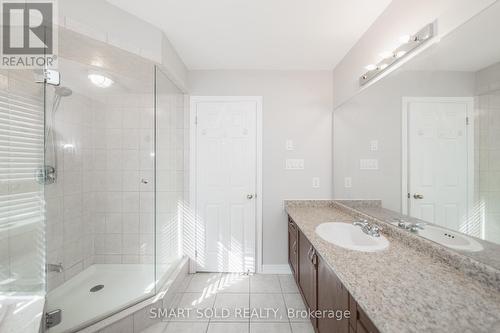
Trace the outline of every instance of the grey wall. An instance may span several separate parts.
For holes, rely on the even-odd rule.
[[[331,158],[332,138],[331,134],[332,102],[332,83],[330,71],[191,71],[189,77],[191,95],[238,96],[263,96],[263,265],[287,265],[287,231],[286,216],[283,210],[283,200],[294,198],[330,198],[332,194],[331,187],[331,174],[332,162]],[[284,171],[285,158],[303,158],[305,162],[305,169],[300,171]],[[286,151],[285,144],[287,139],[293,139],[296,147],[295,151]],[[312,177],[320,177],[321,185],[319,189],[312,189]]]
[[[333,131],[334,141],[334,198],[381,199],[384,207],[397,211],[401,211],[401,172],[402,149],[401,143],[402,115],[402,97],[437,97],[474,96],[474,72],[431,72],[403,71],[394,74],[377,83],[335,110],[334,115],[334,127]],[[359,170],[359,159],[379,159],[379,170]],[[379,140],[379,151],[370,151],[370,140]],[[352,177],[352,188],[344,188],[344,177]]]

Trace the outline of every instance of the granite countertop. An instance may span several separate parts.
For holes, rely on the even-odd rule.
[[[380,252],[370,253],[347,250],[329,243],[315,234],[316,225],[327,222],[342,222],[351,223],[355,220],[354,216],[330,204],[314,205],[286,204],[286,211],[322,257],[330,266],[354,298],[382,333],[424,332],[429,333],[439,332],[486,333],[500,332],[500,293],[498,289],[486,284],[430,255],[419,251],[391,233],[381,232],[390,242],[389,249]]]
[[[488,265],[498,270],[500,269],[500,245],[468,235],[466,236],[473,238],[482,245],[483,249],[482,251],[463,251],[455,249],[453,251],[460,253],[465,256],[472,258],[486,265]],[[389,221],[394,221],[395,218],[402,218],[407,221],[418,223],[422,223],[430,225],[434,224],[398,213],[380,206],[374,205],[370,206],[366,205],[361,207],[355,207],[356,210],[382,220]],[[450,230],[453,232],[458,232],[454,230]],[[445,227],[439,226],[441,228]]]

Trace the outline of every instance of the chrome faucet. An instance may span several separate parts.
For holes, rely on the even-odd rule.
[[[425,223],[418,223],[408,222],[403,219],[399,218],[396,219],[396,220],[398,227],[408,230],[412,232],[418,232],[418,230],[424,230]]]
[[[378,226],[369,224],[367,220],[363,220],[354,222],[353,221],[353,225],[362,227],[361,228],[361,229],[364,233],[374,237],[380,237],[380,233],[381,229]]]
[[[418,230],[424,230],[424,223],[409,223],[406,228],[412,232],[418,232]]]
[[[58,263],[60,264],[46,264],[46,272],[54,272],[61,273],[63,272],[63,268],[62,263]]]

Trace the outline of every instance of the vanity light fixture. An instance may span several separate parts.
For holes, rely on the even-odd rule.
[[[100,72],[91,71],[88,75],[89,80],[96,86],[102,88],[107,88],[111,86],[114,82],[112,79],[105,74]]]
[[[379,55],[383,58],[378,64],[366,66],[367,72],[360,77],[359,81],[361,86],[365,85],[367,83],[382,73],[388,68],[407,56],[413,51],[417,49],[434,37],[436,30],[435,23],[430,23],[413,35],[405,35],[400,38],[401,45],[391,52],[383,52]]]
[[[383,53],[382,51],[379,55],[382,60],[389,58],[393,56],[393,52],[385,51]]]
[[[387,63],[383,63],[381,64],[377,67],[379,70],[383,70],[388,67],[388,64]]]

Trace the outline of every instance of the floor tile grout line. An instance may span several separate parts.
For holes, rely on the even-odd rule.
[[[287,318],[288,326],[289,324],[290,333],[292,333],[292,327],[290,319],[288,315],[288,306],[285,299],[283,289],[282,282],[280,277],[279,275],[277,276],[280,287],[283,303],[285,307],[284,311]]]
[[[279,292],[257,292],[257,294],[280,294],[284,307],[285,315],[287,316],[285,320],[270,320],[254,321],[253,323],[284,323],[288,322],[290,333],[293,333],[293,329],[292,324],[294,324],[288,315],[288,306],[284,295],[293,294],[299,294],[296,292],[285,292],[284,287],[284,283],[282,280],[280,275],[274,274],[273,276],[278,279],[279,287]],[[215,309],[217,300],[225,295],[238,294],[242,294],[242,292],[235,291],[233,292],[221,292],[220,288],[223,283],[224,274],[220,274],[218,280],[214,285],[216,288],[211,308]],[[206,322],[206,328],[204,332],[209,333],[211,325],[218,324],[223,324],[230,325],[233,323],[245,323],[249,333],[251,329],[252,324],[252,320],[245,321],[231,320],[227,321],[223,320],[215,322],[213,318],[209,318]],[[251,294],[252,279],[249,276],[248,280],[247,299],[247,303],[250,309],[251,307],[252,292]],[[178,293],[182,296],[191,293],[199,293],[194,291]],[[179,321],[182,322],[189,323],[189,322],[193,323],[200,322],[195,320],[189,321]],[[170,324],[176,321],[170,321],[166,323],[165,331]],[[308,321],[303,322],[307,323]]]
[[[213,303],[211,308],[214,309],[215,309],[215,305],[217,297],[219,294],[219,289],[223,274],[221,272],[219,275],[218,282],[215,288],[215,293]],[[206,329],[205,333],[208,333],[208,331],[210,327],[211,321],[212,323],[212,318],[209,318]]]
[[[249,301],[249,309],[251,309],[252,308],[251,303],[251,285],[252,277],[256,275],[255,274],[248,277],[248,283]],[[250,333],[251,327],[251,321],[249,317],[248,324],[248,333]]]

